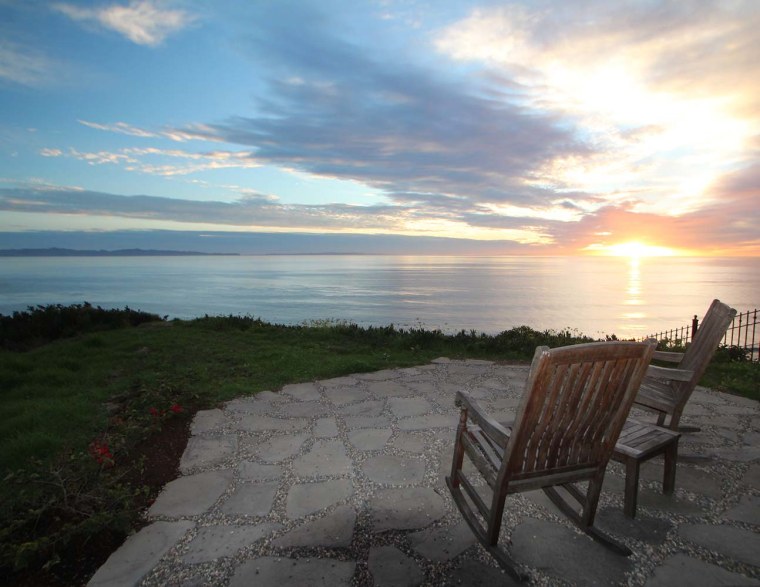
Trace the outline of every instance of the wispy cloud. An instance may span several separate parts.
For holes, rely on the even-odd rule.
[[[126,135],[144,138],[162,138],[171,140],[175,142],[185,142],[195,140],[217,142],[221,139],[216,137],[212,128],[206,125],[200,124],[188,125],[182,129],[172,128],[165,128],[157,130],[151,130],[139,127],[123,122],[119,122],[103,124],[84,120],[78,120],[79,123],[93,129]]]
[[[49,81],[51,73],[54,69],[54,62],[49,58],[34,48],[20,45],[7,40],[0,40],[0,79],[26,86],[34,87],[42,85]]]
[[[262,165],[254,157],[252,151],[231,151],[219,150],[204,152],[193,152],[177,149],[163,149],[152,147],[131,147],[113,151],[82,152],[72,147],[65,151],[55,148],[43,148],[38,152],[45,157],[69,157],[83,161],[91,165],[114,164],[123,166],[125,170],[155,175],[167,176],[187,175],[209,170],[232,168],[254,168]],[[173,160],[181,160],[186,162],[178,165],[166,162]]]
[[[151,0],[133,0],[126,5],[116,4],[92,8],[87,8],[67,3],[57,3],[53,5],[54,9],[75,21],[91,24],[117,32],[135,44],[153,47],[160,45],[168,37],[186,28],[195,20],[194,16],[182,10],[163,8],[158,3]]]
[[[94,129],[112,132],[132,136],[147,138],[153,138],[159,136],[158,133],[139,128],[124,122],[119,122],[108,124],[101,124],[89,121],[82,120],[78,120],[79,123],[86,126]]]

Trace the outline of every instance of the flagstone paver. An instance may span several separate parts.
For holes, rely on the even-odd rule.
[[[315,442],[311,450],[303,455],[295,459],[293,463],[293,469],[296,474],[302,476],[341,476],[349,474],[353,463],[347,454],[345,447],[341,440],[320,440]]]
[[[431,529],[427,529],[411,534],[409,540],[413,549],[430,560],[443,561],[452,559],[477,543],[477,541],[469,527],[463,520],[454,524]]]
[[[221,408],[196,413],[178,479],[168,483],[146,515],[149,525],[130,538],[93,577],[92,585],[274,586],[303,585],[515,585],[476,541],[452,501],[443,479],[449,472],[458,411],[453,401],[457,390],[468,389],[498,420],[512,419],[528,374],[528,366],[441,359],[426,365],[297,384],[230,401]],[[698,462],[679,461],[674,496],[661,495],[662,460],[651,461],[642,466],[637,517],[632,520],[621,515],[625,469],[613,462],[607,470],[596,524],[627,544],[635,553],[630,559],[612,554],[569,525],[541,490],[508,498],[502,540],[533,584],[542,585],[628,584],[635,587],[677,584],[710,585],[759,585],[760,413],[757,402],[698,388],[684,418],[704,430],[682,435],[681,452],[709,457]],[[486,498],[489,490],[482,481],[476,485]]]
[[[633,565],[628,558],[617,555],[595,542],[591,538],[563,525],[543,520],[530,519],[517,526],[512,535],[513,546],[512,553],[517,562],[535,567],[560,580],[567,580],[585,585],[613,585],[622,582],[626,572],[632,570]]]
[[[385,407],[385,401],[381,400],[370,400],[358,403],[354,403],[338,409],[339,413],[349,416],[366,416],[373,417],[380,416]]]
[[[676,554],[663,562],[656,570],[653,576],[646,582],[645,587],[671,587],[677,585],[687,585],[691,587],[721,587],[760,586],[760,580],[755,580],[723,569],[719,567],[688,556],[684,554]]]
[[[682,537],[708,549],[715,551],[753,566],[760,567],[760,532],[730,526],[722,525],[696,524],[685,524],[680,526],[678,532]]]
[[[375,530],[402,529],[420,529],[428,526],[445,515],[446,509],[444,500],[433,488],[424,488],[418,487],[405,489],[379,489],[369,505]]]
[[[332,403],[338,406],[347,405],[362,400],[366,399],[366,393],[363,389],[354,387],[337,387],[333,388],[326,388],[324,392],[325,397]]]
[[[308,438],[307,434],[297,434],[293,435],[282,435],[275,437],[268,441],[259,444],[256,452],[261,460],[272,463],[276,463],[293,456],[299,452],[301,447]]]
[[[224,424],[226,419],[224,412],[220,409],[214,409],[197,412],[192,421],[191,426],[191,434],[196,435],[207,433],[219,428]]]
[[[357,516],[355,510],[350,506],[338,506],[333,512],[325,517],[302,525],[273,541],[273,546],[280,547],[305,547],[309,546],[333,548],[348,548],[351,543]]]
[[[239,550],[252,544],[282,527],[280,524],[265,523],[254,525],[217,525],[201,528],[194,539],[190,543],[188,549],[183,556],[183,561],[190,564],[212,561],[220,557],[233,555]]]
[[[257,414],[246,414],[241,417],[237,427],[238,430],[245,431],[262,431],[266,430],[285,431],[296,431],[304,428],[309,425],[309,420],[305,418],[296,419],[294,418],[280,418]]]
[[[380,429],[361,429],[348,432],[348,437],[351,444],[359,450],[370,451],[381,450],[385,445],[392,435],[392,431],[386,428]]]
[[[342,479],[293,485],[288,493],[286,511],[288,518],[295,519],[322,510],[349,497],[354,491],[352,481]]]
[[[426,415],[404,418],[399,422],[398,426],[400,430],[425,430],[433,428],[455,428],[458,421],[458,415],[430,414]]]
[[[157,517],[164,516],[169,517],[192,516],[203,514],[218,500],[228,487],[232,479],[232,470],[227,470],[204,472],[187,476],[182,476],[166,485],[148,512],[149,516]]]
[[[97,571],[88,584],[92,587],[125,587],[134,585],[142,579],[158,562],[167,551],[189,530],[196,525],[188,521],[164,522],[158,521],[144,528],[136,534],[129,537],[119,550],[112,554],[103,566]]]
[[[396,417],[402,418],[412,416],[420,416],[429,413],[431,410],[431,405],[429,401],[420,397],[413,397],[411,398],[390,398],[389,401],[390,408]]]
[[[739,503],[727,511],[723,516],[727,519],[750,524],[760,527],[760,497],[749,495],[741,496]]]
[[[241,479],[251,481],[264,481],[277,479],[283,475],[283,469],[281,465],[273,464],[263,464],[250,461],[242,461],[238,468],[239,475]]]
[[[254,585],[258,587],[302,587],[306,585],[317,587],[330,587],[349,586],[354,573],[355,563],[329,559],[292,559],[276,557],[263,557],[249,561],[238,567],[230,583],[230,587],[250,587]]]
[[[338,436],[339,432],[335,418],[319,418],[316,422],[314,428],[314,436],[317,438],[332,438]]]
[[[238,436],[226,435],[224,436],[208,438],[201,436],[191,437],[182,456],[179,467],[182,473],[186,473],[197,468],[218,464],[231,457],[236,453],[238,446]]]
[[[410,587],[420,584],[424,576],[418,564],[411,558],[407,556],[397,548],[392,546],[381,546],[370,549],[368,563],[369,570],[372,575],[375,587]]]
[[[317,401],[306,401],[302,402],[295,402],[283,405],[279,407],[279,412],[281,415],[304,418],[302,417],[322,416],[330,413],[330,408]]]
[[[374,428],[390,427],[391,423],[389,418],[385,416],[350,416],[343,419],[346,425],[349,429]]]
[[[421,435],[411,432],[399,432],[396,437],[391,443],[393,448],[417,454],[423,454],[430,443]]]
[[[474,560],[464,560],[461,566],[452,572],[452,573],[445,583],[446,587],[493,587],[498,585],[500,587],[516,587],[524,584],[516,581],[499,569]]]
[[[271,510],[279,486],[279,482],[268,482],[266,483],[239,483],[233,492],[221,506],[221,510],[227,514],[232,514],[256,516],[262,517],[267,515]]]
[[[310,401],[319,400],[321,396],[320,395],[319,390],[316,384],[309,382],[310,383],[293,384],[284,386],[281,393],[294,399],[302,401]]]
[[[404,458],[391,455],[380,455],[366,460],[362,467],[363,470],[369,479],[376,483],[399,485],[412,485],[420,483],[423,479],[425,472],[425,465],[423,461],[415,459]]]

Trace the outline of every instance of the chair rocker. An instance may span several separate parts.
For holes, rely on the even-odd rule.
[[[526,388],[518,408],[513,427],[503,426],[488,415],[468,393],[460,391],[455,398],[462,409],[456,435],[451,474],[446,481],[457,506],[477,538],[507,572],[519,581],[526,578],[515,570],[515,564],[505,549],[498,545],[506,498],[509,494],[542,488],[548,496],[580,529],[605,546],[620,554],[629,555],[631,551],[593,526],[594,520],[606,468],[654,349],[654,344],[613,341],[578,345],[552,349],[539,346],[534,356]],[[463,467],[465,455],[471,461],[490,489],[490,499],[481,495],[489,493],[484,487],[477,487]],[[582,481],[589,481],[585,492],[574,484]],[[566,497],[572,498],[578,505],[574,508]]]
[[[698,432],[699,428],[679,428],[680,418],[691,395],[711,360],[720,342],[736,314],[736,310],[716,299],[711,304],[696,334],[684,353],[655,351],[653,359],[678,364],[675,368],[650,365],[634,403],[638,407],[643,407],[658,414],[657,425],[683,432]]]

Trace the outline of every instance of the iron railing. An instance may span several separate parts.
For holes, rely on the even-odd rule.
[[[736,315],[729,326],[720,346],[738,350],[748,359],[754,361],[760,361],[760,322],[758,318],[759,309],[753,309]],[[699,318],[695,315],[690,325],[680,327],[645,336],[639,340],[653,338],[659,341],[667,341],[670,346],[684,346],[690,343],[699,327]]]

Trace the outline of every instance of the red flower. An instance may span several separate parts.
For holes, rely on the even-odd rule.
[[[149,412],[152,416],[157,417],[159,416],[159,412],[157,408],[153,407],[152,406],[149,410]]]
[[[100,465],[111,466],[114,464],[114,460],[107,443],[96,440],[89,445],[89,451],[91,455]]]
[[[183,411],[183,409],[178,403],[174,403],[170,408],[170,410],[174,413],[179,413]]]

